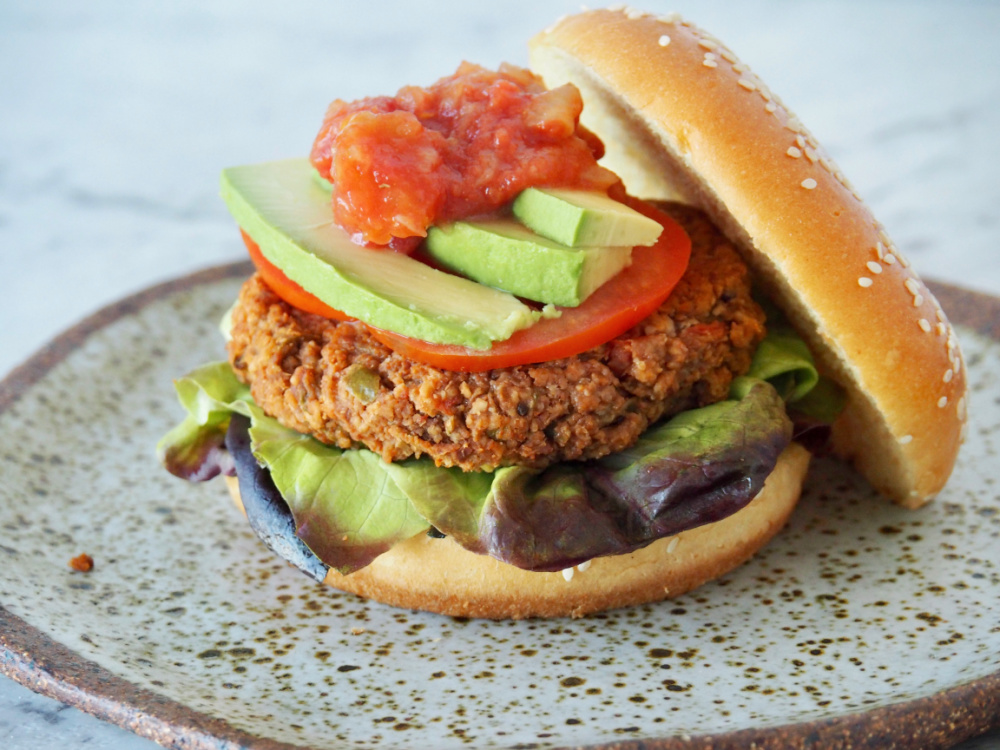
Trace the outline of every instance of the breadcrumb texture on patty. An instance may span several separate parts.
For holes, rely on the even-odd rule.
[[[237,376],[250,387],[255,402],[284,425],[340,448],[366,446],[390,462],[429,455],[438,465],[472,470],[491,470],[504,465],[547,466],[555,462],[598,458],[630,446],[646,428],[665,416],[725,399],[732,379],[748,370],[755,348],[764,335],[764,314],[751,297],[749,271],[732,246],[699,210],[675,204],[661,206],[686,228],[693,244],[690,268],[672,294],[654,314],[614,340],[571,358],[476,373],[450,372],[397,355],[372,337],[363,323],[338,322],[302,312],[286,304],[256,274],[243,285],[234,312],[229,357]]]

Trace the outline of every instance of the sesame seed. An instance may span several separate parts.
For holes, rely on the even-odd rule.
[[[964,394],[959,400],[957,406],[957,412],[960,419],[964,421],[967,417],[967,402],[966,397]]]
[[[943,396],[938,400],[937,404],[938,408],[944,408],[946,405],[947,407],[948,399],[946,396]]]
[[[572,568],[562,569],[562,575],[567,582],[571,581],[573,577],[574,573],[574,569]]]
[[[932,329],[930,323],[926,319],[922,318],[918,320],[919,327],[926,332],[931,332]]]
[[[776,111],[777,107],[774,101],[770,101],[765,104],[765,109],[768,113],[772,113]]]
[[[907,434],[899,438],[899,443],[905,445],[910,443],[913,439],[912,435]]]
[[[945,314],[939,303],[935,299],[936,315],[939,321],[944,322],[946,318],[945,319]]]
[[[592,565],[592,560],[587,560],[577,566],[577,569],[580,573],[585,571]]]
[[[890,265],[894,264],[896,260],[894,255],[890,254],[886,254],[884,257],[884,261],[885,263]]]
[[[881,241],[876,243],[875,249],[877,256],[880,260],[884,258],[885,253],[884,250],[884,246]]]
[[[882,273],[882,266],[878,263],[874,261],[870,261],[866,264],[867,268],[875,274],[879,274]]]
[[[717,48],[718,44],[713,40],[704,38],[699,40],[698,44],[702,47],[707,50],[713,50]]]
[[[789,118],[784,127],[791,131],[800,134],[805,134],[805,128],[799,119],[794,115]]]
[[[800,183],[802,187],[808,190],[811,190],[816,188],[818,184],[815,179],[811,178],[807,178]]]
[[[909,268],[910,264],[906,257],[902,255],[898,255],[899,259],[901,265],[905,268]]]
[[[743,77],[738,80],[738,85],[747,90],[752,91],[756,90],[756,84],[752,81]]]
[[[945,323],[939,322],[937,325],[937,332],[939,336],[945,335],[947,331],[947,327]]]
[[[883,243],[887,246],[891,246],[892,244],[891,240],[883,229],[879,227],[879,236]]]
[[[674,537],[668,544],[667,550],[668,554],[671,554],[675,551],[679,544],[679,537]]]
[[[943,377],[943,382],[948,383],[953,379],[954,373],[953,369],[948,369],[945,373]]]
[[[628,8],[625,13],[626,17],[630,20],[637,20],[644,17],[646,14],[646,12],[638,9],[632,8]]]
[[[717,62],[713,59],[712,59],[706,57],[703,61],[703,65],[710,68],[717,68],[718,66]]]
[[[819,160],[820,165],[828,172],[833,172],[832,164],[829,159],[825,157],[821,157]]]
[[[793,158],[799,158],[803,155],[800,149],[792,145],[786,152],[787,155]]]
[[[858,284],[863,288],[867,288],[873,286],[873,281],[871,278],[862,276],[858,280]]]
[[[745,64],[741,63],[735,63],[733,67],[734,72],[741,73],[745,72],[749,70],[749,66]]]
[[[814,163],[818,161],[819,157],[815,150],[807,147],[805,150],[806,157],[808,158],[810,162]]]
[[[906,288],[912,295],[917,296],[920,292],[920,287],[919,282],[913,278],[909,278],[903,283]]]
[[[673,24],[677,23],[680,19],[680,15],[677,13],[671,13],[667,14],[664,14],[657,17],[660,22],[666,24]]]
[[[728,62],[732,64],[737,63],[738,59],[732,52],[727,49],[723,49],[720,53],[721,57]]]
[[[664,47],[668,46],[670,43],[670,37],[667,35],[661,35],[658,40],[659,46]]]
[[[770,92],[763,84],[759,84],[758,89],[761,96],[766,102],[771,102],[772,96]]]
[[[798,146],[803,149],[806,147],[806,142],[804,137],[800,134],[796,136],[795,142]]]
[[[913,307],[918,307],[922,305],[924,300],[923,296],[919,294],[914,296],[913,303]]]

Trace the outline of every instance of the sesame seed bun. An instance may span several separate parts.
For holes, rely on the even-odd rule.
[[[551,88],[571,81],[581,89],[585,103],[583,123],[603,138],[608,152],[603,163],[623,178],[630,192],[645,198],[678,198],[702,207],[743,251],[761,285],[791,318],[810,345],[822,369],[847,389],[849,404],[833,429],[835,451],[853,462],[878,490],[904,506],[917,507],[941,490],[952,469],[966,422],[965,372],[955,335],[942,309],[828,155],[783,103],[721,42],[680,18],[656,16],[627,9],[594,11],[566,18],[531,41],[531,64]]]
[[[365,568],[346,576],[331,570],[324,580],[328,585],[387,604],[457,616],[498,619],[534,617],[582,616],[589,613],[675,597],[722,575],[746,561],[782,528],[797,503],[809,462],[808,451],[794,443],[782,453],[762,492],[747,506],[728,518],[659,540],[631,554],[598,558],[580,569],[551,573],[529,572],[484,555],[468,552],[449,538],[433,538],[421,533],[381,555]],[[227,476],[227,485],[234,500],[242,510],[237,480]]]

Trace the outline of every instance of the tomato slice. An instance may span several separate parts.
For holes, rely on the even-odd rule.
[[[376,339],[403,356],[447,370],[474,372],[559,359],[584,352],[622,334],[656,310],[669,295],[684,274],[690,258],[691,244],[687,234],[672,218],[646,203],[625,197],[624,202],[661,223],[664,229],[654,246],[633,248],[632,264],[596,290],[578,307],[561,309],[560,317],[544,319],[485,350],[426,342],[369,326],[369,330]],[[353,320],[304,290],[264,257],[256,243],[243,232],[243,237],[254,263],[266,283],[286,302],[305,311],[337,320]]]
[[[289,304],[301,310],[324,317],[342,321],[348,321],[353,319],[323,302],[286,276],[284,272],[265,258],[257,243],[241,229],[241,235],[249,253],[251,259],[266,284],[280,297]]]
[[[408,358],[448,370],[474,372],[559,359],[581,353],[608,341],[625,332],[656,310],[668,296],[684,274],[689,261],[691,249],[690,239],[681,227],[667,215],[640,201],[628,199],[631,206],[660,222],[665,229],[654,246],[633,248],[631,265],[604,284],[576,308],[561,308],[561,317],[544,319],[530,327],[516,332],[507,340],[495,342],[489,350],[477,350],[458,346],[429,343],[380,329],[370,328],[373,336],[390,348]]]

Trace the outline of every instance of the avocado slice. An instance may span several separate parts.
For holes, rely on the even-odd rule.
[[[313,176],[313,171],[307,159],[293,159],[225,169],[221,179],[221,194],[235,220],[260,247],[264,256],[296,283],[332,307],[376,327],[426,341],[484,349],[535,322],[541,316],[510,294],[441,271],[393,251],[366,248],[354,243],[348,234],[333,222],[330,195]]]
[[[535,232],[554,241],[573,247],[608,246],[652,246],[663,230],[658,222],[600,192],[577,190],[527,188],[513,202],[513,213],[518,219]]]
[[[430,229],[425,246],[428,253],[445,266],[481,283],[542,303],[572,307],[577,306],[602,284],[630,264],[632,247],[571,248],[539,236],[516,221],[504,219],[467,222],[460,221]]]

